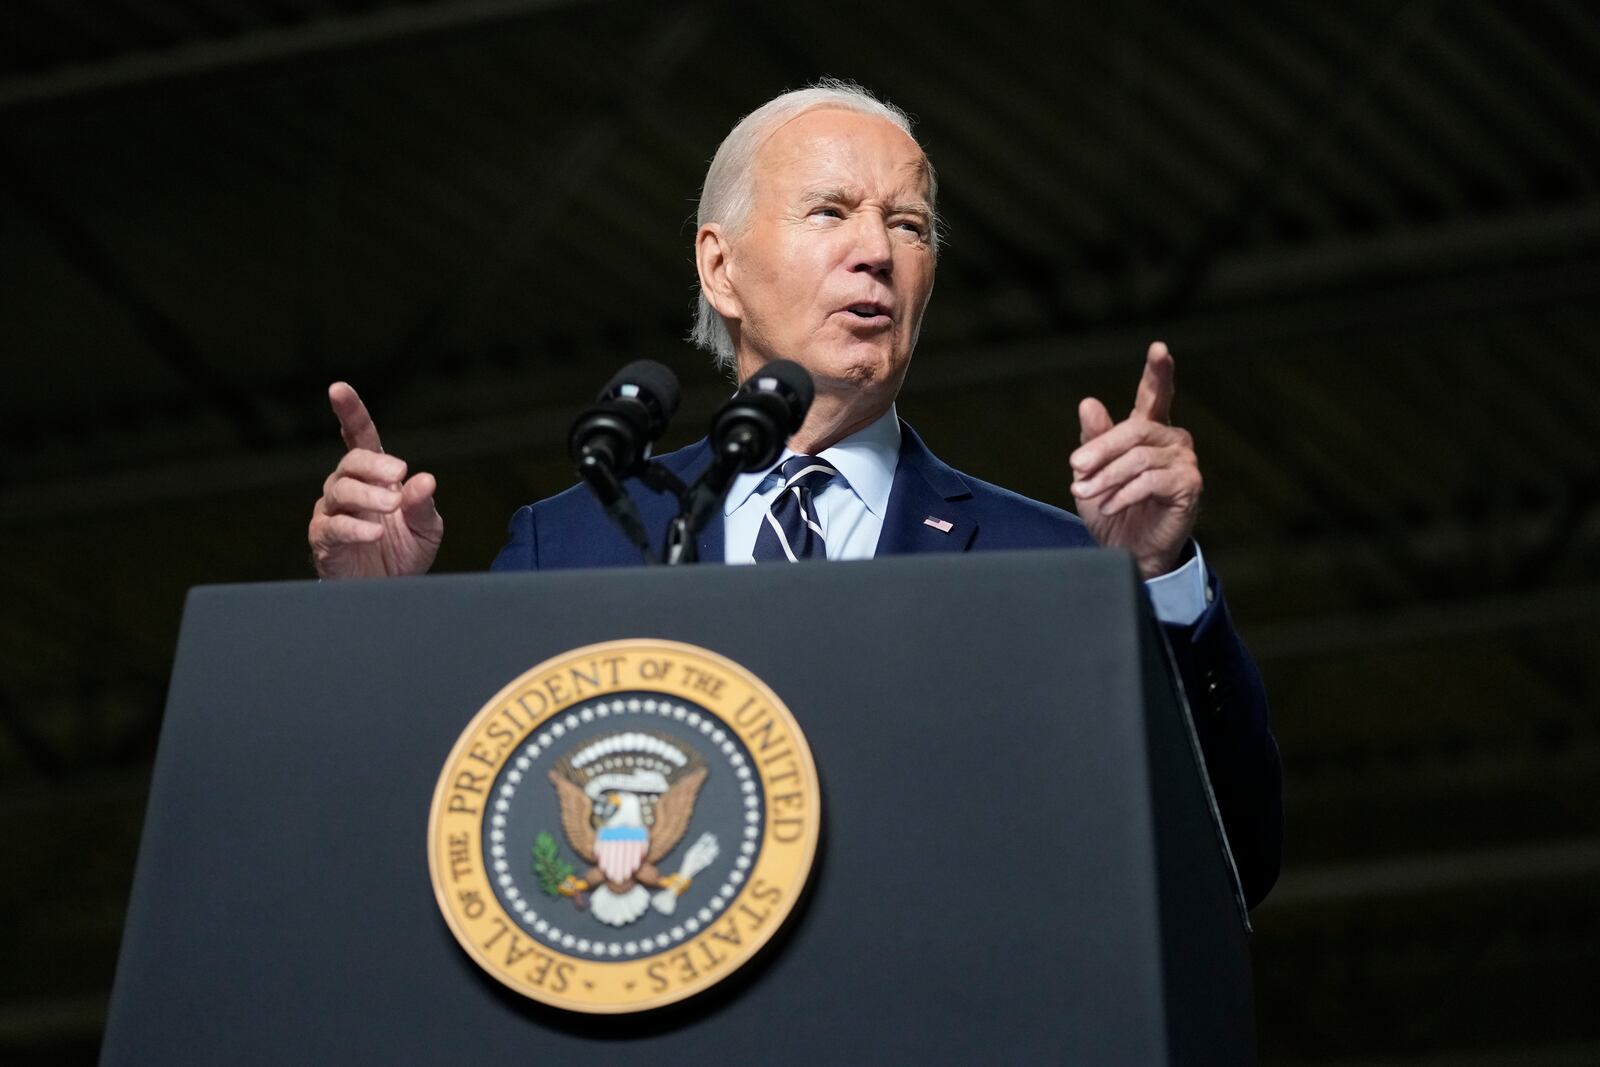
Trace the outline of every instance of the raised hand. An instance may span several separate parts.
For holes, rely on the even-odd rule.
[[[1125,549],[1133,555],[1146,580],[1174,570],[1195,525],[1203,483],[1190,433],[1168,424],[1174,391],[1174,361],[1165,343],[1151,343],[1132,412],[1126,420],[1114,424],[1103,402],[1085,397],[1079,404],[1081,443],[1069,459],[1075,477],[1071,486],[1081,518],[1100,545]]]
[[[307,534],[317,575],[326,579],[424,574],[435,559],[442,537],[443,521],[434,504],[436,481],[430,473],[418,473],[407,478],[407,465],[400,458],[384,454],[378,432],[365,406],[353,388],[341,381],[329,387],[329,402],[340,424],[346,454],[324,483],[322,496],[315,503]]]

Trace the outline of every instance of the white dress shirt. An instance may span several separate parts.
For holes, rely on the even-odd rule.
[[[898,463],[902,433],[893,404],[882,417],[819,454],[842,474],[813,496],[813,509],[823,530],[828,560],[871,559],[875,554]],[[735,564],[753,563],[753,549],[764,517],[782,485],[776,468],[795,452],[786,448],[776,463],[767,471],[742,474],[735,479],[724,502],[725,563]],[[1168,624],[1191,625],[1206,607],[1207,581],[1203,558],[1197,544],[1193,557],[1174,571],[1146,582],[1156,618]]]

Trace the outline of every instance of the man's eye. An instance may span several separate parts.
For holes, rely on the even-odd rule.
[[[842,218],[843,214],[839,208],[828,206],[819,206],[812,210],[813,217]]]
[[[904,229],[920,238],[925,236],[926,232],[926,228],[924,224],[917,220],[911,219],[903,219],[897,221],[894,225],[898,228]]]

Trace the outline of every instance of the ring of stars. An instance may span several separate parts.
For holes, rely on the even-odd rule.
[[[712,718],[670,701],[635,697],[599,701],[554,718],[529,741],[504,772],[489,822],[490,862],[499,891],[524,928],[552,946],[600,960],[628,958],[659,951],[690,937],[712,921],[735,897],[755,859],[762,831],[761,797],[753,772],[735,740]],[[514,796],[533,767],[562,737],[584,725],[616,716],[651,715],[671,719],[697,731],[722,753],[734,772],[745,810],[743,836],[725,879],[710,899],[691,916],[653,937],[617,940],[586,937],[563,929],[540,915],[513,877],[505,827]],[[607,757],[602,766],[611,769],[643,768],[667,771],[667,763],[655,756],[630,754]]]

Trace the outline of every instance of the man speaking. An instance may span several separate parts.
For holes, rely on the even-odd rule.
[[[817,392],[803,424],[773,468],[739,476],[697,546],[700,558],[731,563],[863,558],[913,552],[1103,546],[1124,549],[1135,558],[1175,653],[1247,899],[1259,903],[1277,876],[1281,842],[1280,770],[1259,676],[1232,628],[1217,583],[1191,539],[1203,482],[1189,433],[1167,424],[1174,392],[1173,357],[1160,341],[1149,346],[1131,414],[1118,423],[1095,398],[1079,403],[1080,445],[1068,456],[1079,517],[962,474],[939,461],[894,411],[934,283],[939,241],[935,174],[902,112],[854,86],[831,82],[776,97],[740,121],[721,144],[705,176],[694,245],[701,293],[693,338],[742,381],[776,358],[794,360],[811,373]],[[431,566],[443,533],[432,477],[383,452],[375,426],[353,388],[338,382],[328,392],[348,449],[314,507],[308,536],[321,578],[421,574]],[[494,570],[636,564],[639,555],[581,486],[518,511]],[[657,530],[673,512],[673,500],[630,482],[630,493]],[[697,474],[711,459],[704,441],[662,459],[679,477]]]

